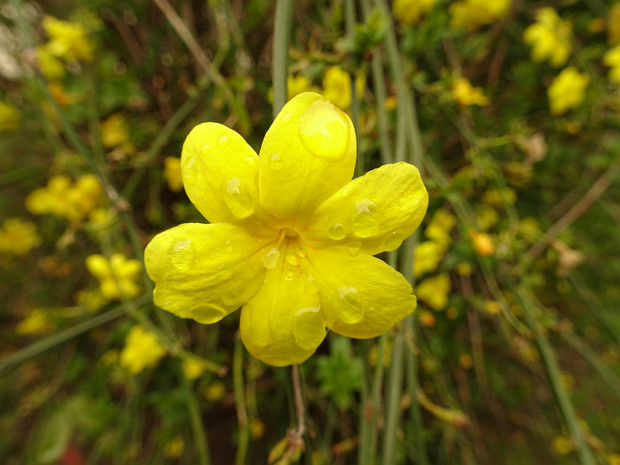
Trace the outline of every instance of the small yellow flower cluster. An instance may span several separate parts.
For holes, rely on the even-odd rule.
[[[109,259],[99,254],[91,255],[86,258],[86,266],[89,272],[100,281],[100,286],[101,294],[108,300],[120,299],[121,297],[130,298],[137,297],[141,291],[138,281],[142,267],[140,261],[133,259],[127,259],[122,253],[117,253],[112,255]]]
[[[492,23],[506,15],[511,4],[511,0],[495,0],[491,1],[485,0],[459,0],[451,5],[449,10],[451,18],[450,25],[455,28],[462,27],[468,30],[472,30],[480,26]]]
[[[136,325],[131,328],[126,338],[125,345],[120,354],[120,365],[125,368],[133,375],[137,374],[148,368],[153,368],[157,366],[161,358],[165,356],[167,352],[166,348],[161,344],[155,335],[146,330],[141,325]]]
[[[444,272],[434,276],[426,278],[416,287],[416,293],[419,299],[426,303],[431,308],[437,311],[442,310],[447,306],[448,298],[451,288],[451,284],[449,274]]]
[[[167,183],[169,188],[174,192],[180,192],[183,188],[183,182],[181,172],[181,167],[180,158],[171,156],[164,159],[164,171],[163,176]]]
[[[197,358],[189,358],[184,360],[182,366],[185,376],[190,380],[199,378],[202,375],[206,368],[204,362]]]
[[[135,146],[130,142],[129,126],[124,116],[116,112],[104,120],[101,124],[101,132],[103,145],[107,148],[119,148],[126,154],[131,154],[135,152]]]
[[[42,239],[37,232],[36,224],[16,218],[10,218],[5,221],[0,229],[0,255],[15,256],[25,255],[32,249],[40,245]]]
[[[48,315],[43,309],[35,308],[21,321],[16,325],[15,330],[18,335],[42,335],[50,332],[53,328],[53,324]]]
[[[394,17],[404,24],[410,25],[415,23],[423,16],[429,13],[435,4],[437,0],[395,0],[392,6],[392,10]]]
[[[18,127],[21,117],[19,110],[12,105],[4,102],[0,101],[0,132],[6,131],[10,131]]]
[[[351,104],[351,97],[352,93],[351,82],[351,76],[339,66],[331,66],[326,69],[322,82],[323,89],[322,94],[335,105],[345,110],[349,108]],[[363,75],[358,75],[355,80],[355,88],[358,98],[363,94],[366,82]]]
[[[94,51],[94,45],[88,37],[88,31],[80,24],[64,21],[58,19],[50,16],[44,16],[42,24],[43,28],[49,38],[47,42],[36,49],[39,67],[42,73],[49,79],[59,79],[63,78],[66,72],[63,62],[74,62],[78,61],[89,62],[93,61]]]
[[[40,215],[50,213],[58,217],[65,218],[72,222],[80,222],[85,218],[99,212],[104,203],[104,193],[98,178],[91,174],[84,174],[74,183],[66,175],[57,175],[51,178],[46,187],[37,189],[26,197],[26,207],[30,213]]]
[[[166,443],[163,449],[163,454],[167,459],[174,460],[179,458],[182,454],[185,449],[185,444],[183,438],[179,435],[174,438]]]
[[[451,90],[453,98],[458,102],[461,107],[469,106],[472,105],[485,106],[490,103],[489,98],[485,96],[481,87],[476,87],[474,88],[468,79],[463,77],[459,77],[454,82]]]
[[[554,9],[550,7],[545,7],[538,10],[536,14],[536,22],[528,27],[524,32],[523,38],[526,43],[532,46],[532,60],[537,62],[548,60],[554,66],[559,66],[566,62],[571,52],[571,42],[572,26],[570,22],[562,20]]]
[[[589,82],[589,77],[585,73],[581,75],[576,68],[571,66],[563,70],[552,82],[547,91],[551,112],[554,116],[563,114],[571,108],[579,106],[585,98],[585,91]]]
[[[492,255],[495,251],[495,246],[492,239],[490,235],[486,233],[477,231],[472,231],[469,233],[472,243],[473,247],[477,254],[484,257]]]
[[[620,84],[620,45],[618,45],[608,51],[607,51],[603,58],[603,63],[607,66],[611,68],[609,73],[609,77],[610,81],[616,84]]]

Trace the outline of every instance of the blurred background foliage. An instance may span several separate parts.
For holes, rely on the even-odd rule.
[[[286,430],[297,422],[289,370],[265,366],[244,353],[237,336],[238,314],[210,327],[171,317],[152,305],[150,283],[142,268],[142,249],[154,234],[180,222],[204,221],[183,193],[178,159],[183,140],[193,126],[202,121],[222,122],[240,132],[257,151],[272,118],[272,57],[275,4],[256,0],[135,0],[37,1],[11,0],[0,5],[0,276],[2,357],[0,361],[0,456],[5,464],[307,463],[526,464],[620,464],[620,285],[618,156],[620,145],[620,3],[597,0],[495,0],[295,1],[291,19],[288,96],[307,90],[319,92],[350,113],[356,124],[363,171],[400,158],[417,144],[423,149],[419,165],[432,202],[417,237],[414,270],[419,303],[413,328],[401,326],[377,340],[351,341],[332,334],[301,370],[308,425],[304,451],[292,453]]]

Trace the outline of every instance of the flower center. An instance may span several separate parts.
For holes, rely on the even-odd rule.
[[[305,253],[300,246],[299,235],[295,230],[289,227],[282,227],[278,234],[278,239],[264,250],[262,256],[262,260],[265,268],[272,269],[280,264],[284,267],[288,268],[293,267],[297,267],[300,263],[301,259],[305,257]]]

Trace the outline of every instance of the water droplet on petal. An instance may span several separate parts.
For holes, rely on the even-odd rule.
[[[300,117],[299,124],[299,136],[302,143],[311,154],[317,157],[327,159],[333,161],[337,161],[343,158],[347,152],[349,147],[350,125],[347,116],[326,99],[320,99],[311,104]]]
[[[316,279],[311,275],[307,275],[303,281],[303,285],[304,293],[309,296],[314,296],[319,293],[319,289],[317,284],[316,283]]]
[[[223,191],[223,195],[224,201],[232,214],[236,217],[240,219],[246,218],[252,214],[254,210],[254,201],[247,187],[243,181],[237,177],[233,177],[226,180]]]
[[[172,242],[168,250],[168,258],[173,266],[180,271],[184,271],[188,270],[193,262],[195,254],[195,247],[193,243],[190,239],[178,239]]]
[[[346,243],[345,247],[350,256],[357,256],[361,248],[362,244],[360,241],[351,241]]]
[[[198,322],[204,324],[211,324],[220,321],[223,317],[227,315],[227,312],[222,308],[213,304],[206,303],[192,309],[191,313],[192,317]]]
[[[197,162],[195,158],[190,156],[182,158],[182,175],[183,181],[189,184],[195,183],[197,177],[198,171],[198,166]]]
[[[379,226],[379,213],[377,205],[369,199],[363,199],[355,202],[355,207],[356,211],[353,215],[352,222],[353,229],[355,234],[360,237],[368,237],[378,232]]]
[[[229,140],[229,136],[227,135],[221,135],[218,140],[218,146],[222,148],[223,148],[228,144]]]
[[[250,165],[252,166],[256,164],[257,162],[257,157],[253,156],[247,156],[246,158],[246,162]]]
[[[306,256],[306,252],[302,249],[298,249],[297,253],[300,258],[305,258]]]
[[[274,247],[270,247],[262,256],[262,260],[264,265],[266,269],[271,269],[275,268],[278,262],[280,255],[280,251]]]
[[[225,243],[224,247],[224,251],[228,253],[229,253],[233,252],[234,248],[232,241],[228,240]]]
[[[287,253],[285,258],[286,262],[292,266],[297,266],[300,264],[300,260],[299,255],[298,253]]]
[[[315,307],[308,307],[300,309],[295,313],[294,318],[293,334],[298,345],[302,348],[308,350],[313,350],[322,342],[326,334],[325,326],[323,320],[320,310],[320,306]]]
[[[403,240],[400,234],[396,232],[391,232],[385,239],[382,244],[382,249],[386,251],[391,251],[397,249],[401,245]]]
[[[209,154],[211,150],[211,146],[208,144],[206,143],[201,146],[201,151],[203,155],[207,155]]]
[[[295,275],[294,271],[293,271],[289,269],[285,272],[285,279],[289,280],[293,280],[292,279]]]
[[[283,123],[288,123],[290,122],[292,117],[291,113],[287,113],[289,112],[282,114],[281,118]]]
[[[361,321],[363,317],[364,311],[362,297],[356,288],[352,287],[343,286],[338,288],[338,296],[341,301],[338,307],[338,317],[344,324],[355,324]]]
[[[347,234],[344,225],[338,223],[333,225],[328,229],[328,237],[331,239],[336,240],[340,240],[344,238]]]
[[[278,170],[282,169],[282,162],[281,158],[277,153],[276,155],[275,153],[270,156],[269,161],[269,167],[273,169]]]
[[[223,304],[228,307],[234,306],[237,302],[235,295],[231,293],[223,293],[220,298]]]

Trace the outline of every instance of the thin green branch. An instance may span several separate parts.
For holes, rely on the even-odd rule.
[[[233,365],[233,382],[237,417],[239,428],[239,439],[235,464],[242,465],[246,463],[246,458],[249,442],[250,435],[247,414],[245,396],[245,389],[243,377],[243,347],[240,335],[237,335],[235,342]]]
[[[275,17],[273,39],[272,71],[273,101],[273,115],[274,119],[288,100],[287,90],[288,68],[288,52],[289,40],[293,18],[293,0],[277,0],[275,10]]]
[[[199,465],[210,465],[209,448],[207,435],[202,418],[202,414],[196,397],[192,390],[192,387],[184,372],[181,364],[179,364],[179,375],[186,404],[190,418],[190,421],[194,438],[194,443],[198,451],[199,461]]]

